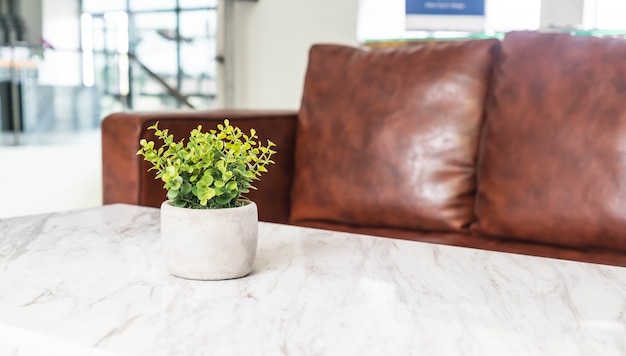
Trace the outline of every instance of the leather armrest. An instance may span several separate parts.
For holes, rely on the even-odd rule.
[[[162,181],[154,179],[155,171],[148,172],[149,164],[135,154],[139,149],[140,138],[155,139],[151,132],[146,129],[159,120],[161,128],[167,128],[174,136],[176,140],[187,139],[190,131],[200,125],[206,130],[213,129],[227,117],[233,125],[248,133],[251,128],[256,129],[259,138],[264,141],[268,139],[276,143],[276,154],[272,157],[276,164],[268,167],[269,172],[264,174],[254,185],[259,189],[246,195],[258,205],[260,221],[288,223],[290,206],[290,194],[293,177],[295,137],[297,118],[297,111],[261,111],[222,110],[218,111],[179,111],[150,113],[146,112],[122,112],[109,115],[102,121],[103,196],[103,204],[122,203],[157,207],[166,199]]]

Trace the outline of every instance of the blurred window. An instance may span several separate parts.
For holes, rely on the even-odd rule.
[[[595,17],[595,28],[603,30],[626,30],[626,1],[622,0],[596,0]]]

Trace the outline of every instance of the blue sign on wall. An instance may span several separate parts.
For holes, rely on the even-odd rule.
[[[452,15],[475,16],[484,16],[485,12],[484,0],[406,0],[406,14],[421,15]]]

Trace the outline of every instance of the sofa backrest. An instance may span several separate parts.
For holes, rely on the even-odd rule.
[[[291,212],[291,223],[326,222],[362,227],[382,227],[414,230],[464,232],[471,224],[471,233],[483,237],[589,249],[599,248],[626,251],[626,40],[523,31],[508,33],[503,40],[477,40],[421,44],[381,50],[366,50],[334,45],[317,45],[311,49],[297,131],[294,182]]]
[[[311,49],[297,131],[291,222],[324,221],[356,226],[383,227],[429,231],[465,231],[474,218],[475,169],[479,135],[497,40],[473,40],[454,42],[428,43],[381,50],[367,50],[335,45],[317,45]]]
[[[515,32],[506,35],[501,45],[492,88],[488,101],[477,172],[478,188],[476,203],[477,222],[472,226],[473,233],[501,238],[580,248],[598,248],[626,250],[626,39],[582,37],[532,32]]]

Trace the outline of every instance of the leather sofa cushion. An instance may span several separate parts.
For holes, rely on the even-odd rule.
[[[507,35],[503,41],[494,79],[493,93],[488,103],[477,175],[478,187],[476,210],[478,222],[472,228],[473,233],[575,248],[602,248],[626,251],[626,41],[621,39],[599,38],[527,32],[514,32]]]
[[[380,226],[435,231],[465,231],[472,220],[475,189],[475,166],[479,130],[484,110],[484,103],[493,63],[493,48],[498,44],[496,40],[466,41],[412,45],[391,49],[368,50],[337,45],[316,45],[311,48],[297,130],[294,182],[292,197],[291,221],[295,223],[306,221],[326,221],[358,226]]]

